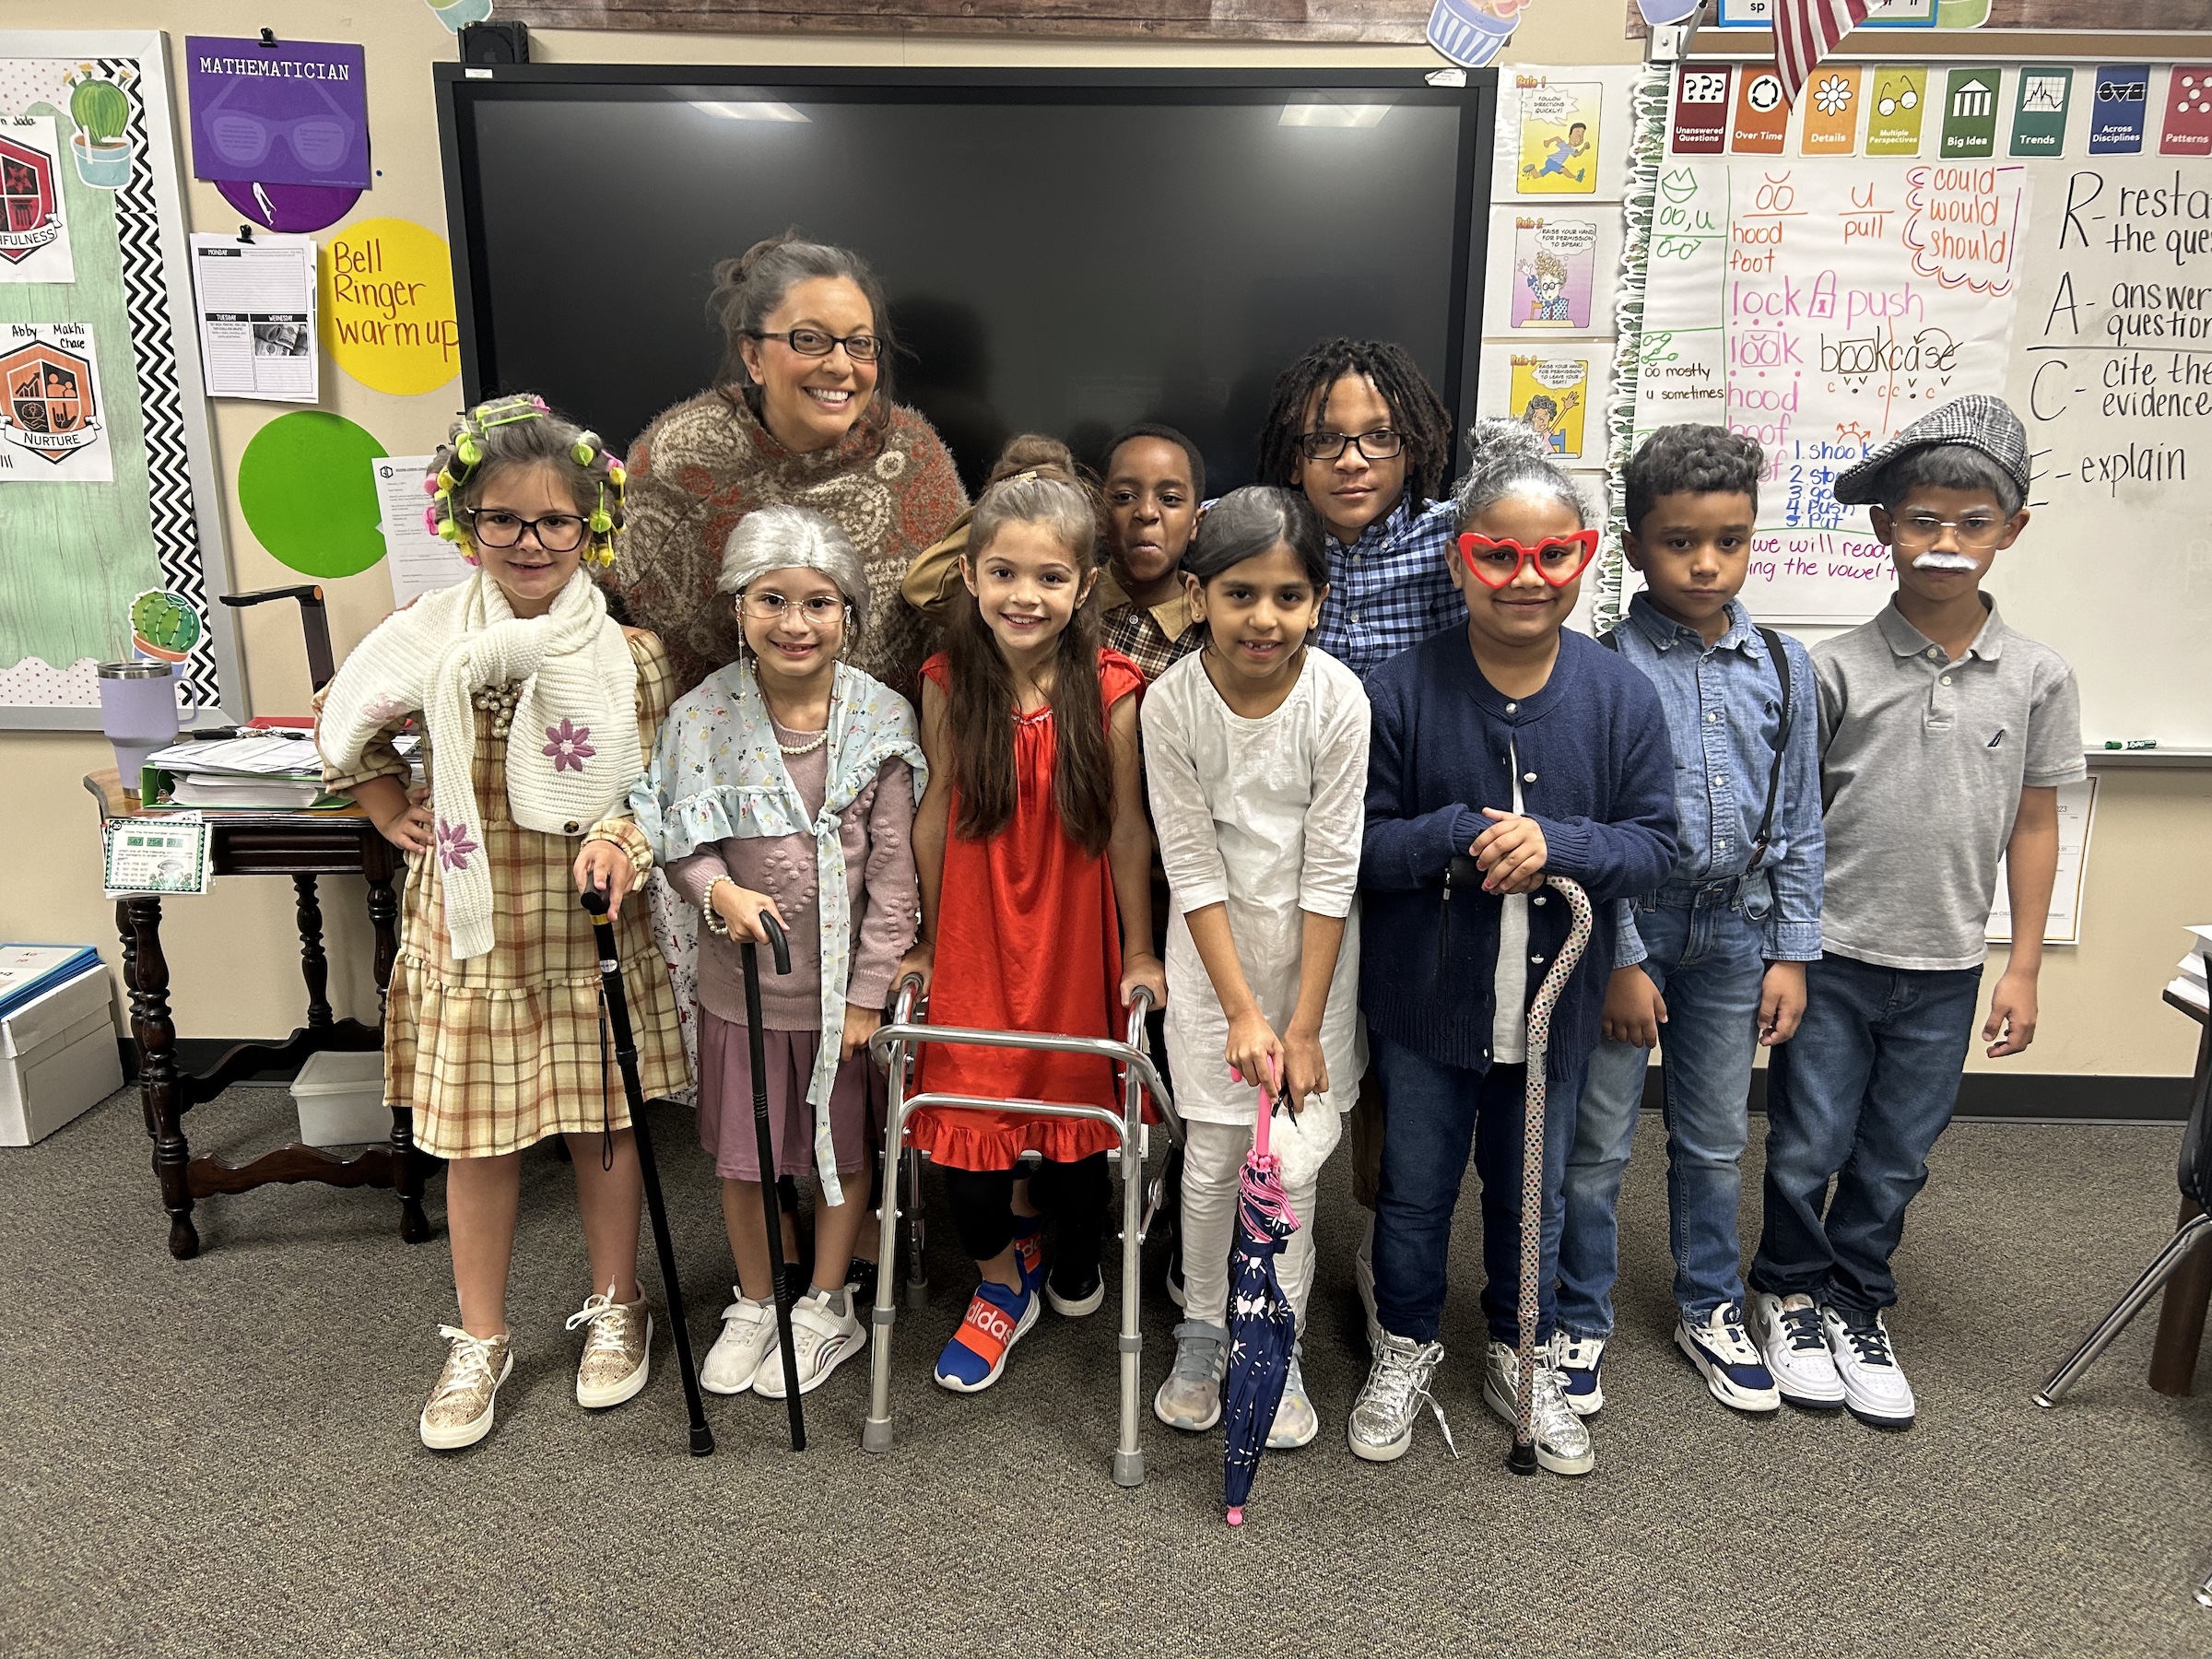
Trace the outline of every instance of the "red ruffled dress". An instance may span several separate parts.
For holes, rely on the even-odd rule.
[[[1065,831],[1053,799],[1056,741],[1050,706],[1017,719],[1015,754],[1018,800],[1012,822],[987,841],[965,839],[953,829],[947,837],[928,1019],[934,1026],[1021,1030],[1118,1039],[1126,1033],[1118,993],[1122,971],[1118,913],[1108,860],[1087,853]],[[930,1044],[923,1048],[917,1090],[1121,1108],[1112,1066],[1100,1059],[962,1045]],[[1017,1113],[921,1110],[910,1119],[912,1140],[940,1164],[977,1171],[1006,1170],[1031,1148],[1055,1162],[1071,1162],[1119,1144],[1114,1132],[1103,1124]],[[1145,682],[1135,662],[1114,651],[1100,651],[1102,709],[1141,693]],[[948,658],[940,652],[923,664],[922,677],[948,692]],[[956,782],[947,822],[957,827],[961,805]]]

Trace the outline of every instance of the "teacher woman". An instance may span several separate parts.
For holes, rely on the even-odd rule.
[[[900,581],[914,557],[944,535],[967,504],[950,454],[924,417],[891,401],[892,337],[880,288],[869,265],[853,253],[784,234],[717,265],[712,307],[726,332],[726,352],[714,387],[661,414],[634,443],[628,464],[627,527],[605,582],[625,620],[661,636],[682,693],[736,658],[741,636],[733,605],[714,590],[729,533],[746,513],[767,504],[794,503],[821,512],[846,531],[866,563],[871,626],[848,661],[912,698],[927,641],[926,623],[900,597]]]

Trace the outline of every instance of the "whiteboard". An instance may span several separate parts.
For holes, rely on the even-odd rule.
[[[2000,393],[2027,422],[2032,456],[2031,524],[1986,582],[2010,623],[2064,653],[2081,683],[2086,740],[2154,736],[2163,748],[2212,747],[2212,80],[2200,65],[1989,65],[1840,71],[1826,112],[1818,76],[1781,132],[1728,122],[1724,150],[1673,129],[1657,191],[1634,418],[1638,434],[1676,420],[1711,420],[1752,432],[1770,447],[1749,603],[1764,620],[1843,624],[1874,615],[1895,588],[1863,512],[1822,499],[1836,474],[1911,418],[1966,393]],[[1888,120],[1869,154],[1892,84],[1915,88],[1919,121]],[[2107,95],[2107,85],[2132,76],[2141,90],[2133,100]]]

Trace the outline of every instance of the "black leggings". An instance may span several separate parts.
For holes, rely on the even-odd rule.
[[[1029,1178],[1030,1200],[1038,1210],[1055,1224],[1055,1262],[1075,1270],[1097,1265],[1112,1190],[1103,1150],[1071,1163],[1041,1162]],[[1012,1189],[1018,1169],[978,1172],[941,1165],[949,1207],[964,1250],[973,1260],[987,1261],[1000,1254],[1013,1240],[1017,1220],[1011,1209]]]

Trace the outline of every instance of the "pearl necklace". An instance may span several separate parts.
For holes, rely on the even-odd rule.
[[[806,742],[795,746],[785,745],[779,738],[775,745],[782,755],[789,758],[803,757],[825,747],[830,735],[829,725],[834,722],[834,711],[838,700],[833,691],[829,700],[829,719],[823,730]],[[771,722],[771,730],[775,720],[774,712],[759,685],[757,669],[753,676],[757,690]]]

